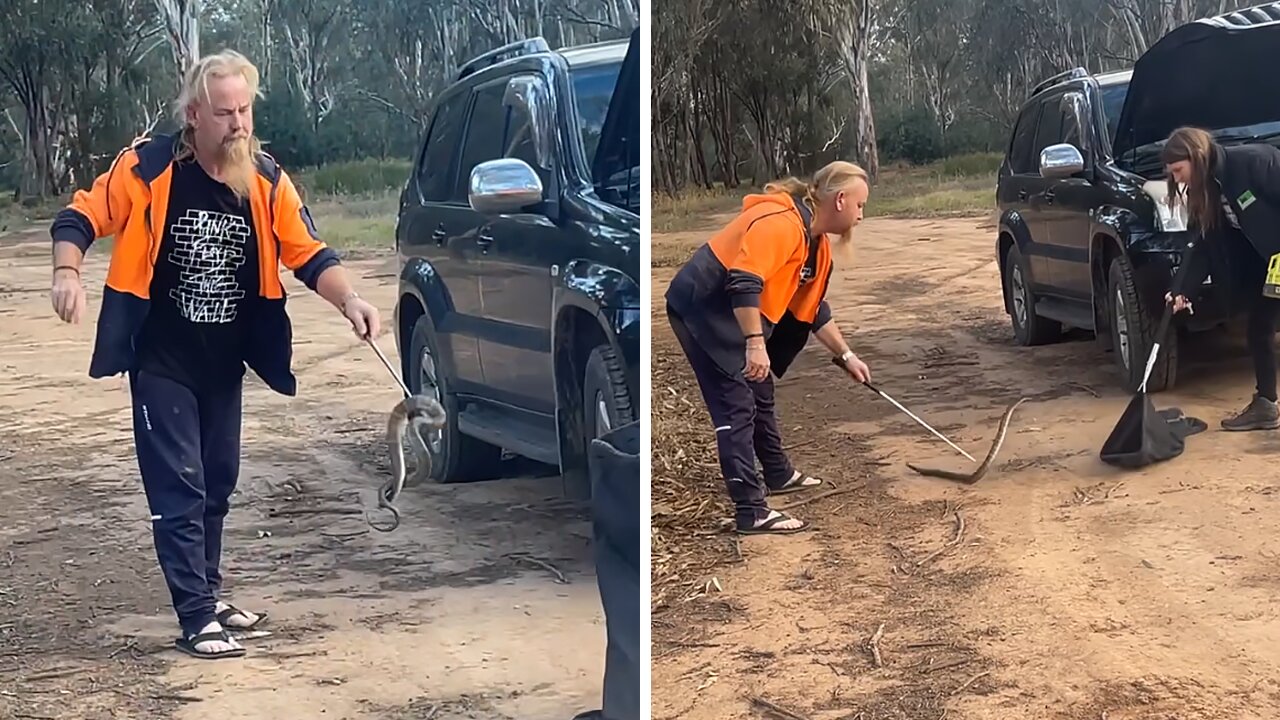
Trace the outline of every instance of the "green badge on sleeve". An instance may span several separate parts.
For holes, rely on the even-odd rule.
[[[1242,210],[1247,208],[1257,199],[1251,191],[1247,190],[1239,196],[1238,203]]]

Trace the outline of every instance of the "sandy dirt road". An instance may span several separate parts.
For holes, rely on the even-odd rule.
[[[287,274],[300,390],[294,399],[274,394],[252,375],[246,390],[242,474],[228,523],[224,563],[230,602],[270,614],[271,637],[247,641],[247,658],[207,663],[172,650],[177,628],[154,556],[145,502],[132,455],[128,393],[120,380],[93,381],[86,377],[94,323],[67,327],[56,320],[49,305],[47,234],[0,239],[0,718],[334,718],[507,718],[560,720],[599,705],[605,638],[590,552],[590,527],[586,508],[561,499],[559,478],[536,473],[491,483],[407,488],[399,501],[403,524],[392,534],[370,532],[361,513],[389,472],[383,435],[387,413],[400,397],[375,355],[354,337],[341,317]],[[390,322],[394,301],[394,259],[384,256],[350,260],[359,287]],[[84,272],[92,315],[97,316],[106,258],[91,253]],[[395,340],[384,334],[379,344],[394,361]],[[564,583],[529,557],[563,572]]]
[[[1280,717],[1280,628],[1275,600],[1280,593],[1280,482],[1275,469],[1280,433],[1221,433],[1218,420],[1246,403],[1253,388],[1239,330],[1201,340],[1175,391],[1155,395],[1158,407],[1176,406],[1209,422],[1209,432],[1190,438],[1185,456],[1160,466],[1123,474],[1099,462],[1097,452],[1128,399],[1118,388],[1111,362],[1089,338],[1033,349],[1015,347],[1000,301],[993,228],[982,219],[919,221],[874,219],[858,228],[856,266],[839,270],[830,295],[835,315],[881,387],[981,459],[1004,407],[1021,394],[1032,398],[1017,412],[996,469],[974,488],[914,475],[903,461],[964,470],[972,466],[877,396],[838,376],[815,341],[778,387],[781,426],[798,466],[850,491],[798,506],[793,513],[816,524],[811,534],[741,539],[740,552],[721,552],[721,565],[683,579],[654,602],[654,720],[788,717],[812,720],[1053,720],[1260,719]],[[655,526],[668,523],[667,540],[680,525],[677,483],[720,497],[709,419],[685,413],[703,424],[681,477],[655,478]],[[692,381],[661,313],[661,298],[674,268],[654,270],[655,369],[673,389]],[[686,255],[707,233],[688,233],[656,239],[655,257]],[[684,543],[697,549],[715,544],[705,535]],[[655,599],[663,572],[655,560]],[[655,448],[655,466],[672,451]],[[792,713],[779,715],[754,697]]]

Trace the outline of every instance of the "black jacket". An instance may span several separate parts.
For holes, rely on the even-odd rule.
[[[1263,264],[1280,251],[1280,149],[1268,143],[1258,143],[1227,147],[1215,146],[1210,169],[1214,179],[1238,219],[1242,233],[1256,251]],[[1240,255],[1229,253],[1226,232],[1233,230],[1220,207],[1217,229],[1192,249],[1188,273],[1180,293],[1192,299],[1210,273],[1225,278],[1233,276],[1224,269]]]

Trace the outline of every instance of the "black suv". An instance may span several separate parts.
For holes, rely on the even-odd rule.
[[[1222,144],[1269,141],[1280,135],[1280,79],[1271,68],[1280,51],[1280,2],[1195,21],[1176,28],[1150,47],[1129,71],[1093,75],[1079,67],[1041,82],[1021,110],[998,175],[997,196],[999,215],[997,250],[1005,303],[1019,345],[1036,345],[1056,341],[1067,326],[1094,332],[1104,350],[1113,350],[1127,391],[1141,385],[1147,359],[1181,250],[1190,238],[1184,211],[1171,212],[1165,202],[1166,182],[1159,154],[1165,137],[1178,126],[1189,125],[1210,129]],[[1163,343],[1147,387],[1150,392],[1171,388],[1175,382],[1179,337],[1221,325],[1243,309],[1226,286],[1217,286],[1208,278],[1193,315],[1180,313]]]
[[[640,289],[639,146],[639,31],[624,39],[552,51],[541,37],[506,45],[469,61],[435,102],[423,145],[400,198],[396,245],[400,266],[395,328],[403,375],[410,390],[439,398],[449,415],[448,427],[430,437],[434,480],[448,482],[496,477],[504,451],[559,467],[570,496],[589,497],[586,457],[590,440],[636,419],[639,394]]]

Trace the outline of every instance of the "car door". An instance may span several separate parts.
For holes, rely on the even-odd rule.
[[[1085,170],[1075,175],[1050,180],[1045,191],[1041,214],[1045,235],[1048,279],[1059,295],[1077,300],[1091,299],[1091,284],[1089,260],[1089,245],[1091,233],[1091,210],[1094,205],[1096,193],[1092,183],[1088,178],[1089,159],[1094,145],[1082,130],[1088,127],[1085,96],[1082,92],[1073,90],[1062,94],[1057,102],[1045,105],[1045,114],[1055,113],[1058,117],[1056,140],[1047,144],[1065,143],[1074,146],[1086,160]]]
[[[491,329],[481,338],[481,353],[485,362],[487,382],[495,396],[524,410],[553,416],[556,400],[551,344],[553,288],[566,245],[565,232],[548,216],[545,203],[518,212],[483,216],[480,237],[484,267],[481,289],[486,319]],[[552,94],[548,79],[540,72],[526,70],[478,88],[486,107],[494,107],[490,156],[524,160],[539,174],[547,201],[555,203],[555,165]],[[533,107],[545,120],[533,122]]]
[[[1040,215],[1040,204],[1032,201],[1042,195],[1044,183],[1038,172],[1038,151],[1036,147],[1036,139],[1043,103],[1038,101],[1027,106],[1020,116],[1012,138],[1007,161],[1007,176],[1000,185],[1000,203],[1006,210],[1017,214],[1028,235],[1028,242],[1021,248],[1031,275],[1029,281],[1034,289],[1044,284],[1048,274],[1044,267],[1043,248],[1038,244],[1043,240],[1042,219]]]
[[[415,175],[401,220],[399,251],[407,263],[419,257],[430,264],[443,291],[443,302],[432,297],[424,298],[433,314],[439,350],[454,370],[454,387],[464,392],[468,385],[480,385],[484,381],[479,342],[475,329],[483,315],[479,283],[479,253],[472,214],[464,196],[460,203],[456,195],[456,169],[459,145],[471,96],[462,91],[444,98],[428,131],[428,138],[414,171]]]
[[[1058,109],[1061,99],[1061,92],[1043,97],[1030,158],[1032,170],[1024,185],[1029,212],[1029,226],[1033,238],[1032,266],[1034,282],[1044,290],[1056,291],[1052,268],[1055,261],[1054,250],[1050,237],[1051,216],[1055,210],[1057,179],[1043,177],[1040,173],[1040,154],[1045,148],[1058,142],[1061,135],[1061,114]]]

